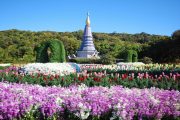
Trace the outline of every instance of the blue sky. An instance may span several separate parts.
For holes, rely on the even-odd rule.
[[[145,32],[151,34],[167,35],[171,35],[175,30],[180,29],[180,0],[0,0],[0,30],[17,29],[23,30],[40,31],[47,31],[45,30],[63,32],[67,31],[71,32],[72,31],[83,30],[85,24],[86,14],[89,10],[90,14],[91,26],[93,32],[105,32],[110,33],[114,32],[121,33],[136,33]]]

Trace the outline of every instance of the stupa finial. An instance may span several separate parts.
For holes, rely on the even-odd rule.
[[[89,12],[87,12],[87,16],[86,23],[87,26],[90,26],[90,23]]]

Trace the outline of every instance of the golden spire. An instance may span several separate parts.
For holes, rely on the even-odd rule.
[[[89,13],[87,13],[86,25],[89,26],[90,26],[90,24]]]

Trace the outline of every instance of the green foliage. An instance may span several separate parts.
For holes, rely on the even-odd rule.
[[[100,55],[108,54],[110,50],[113,57],[120,59],[122,58],[122,55],[125,50],[134,50],[138,52],[139,59],[145,56],[150,57],[156,62],[176,62],[180,61],[179,52],[180,54],[179,34],[178,30],[173,33],[172,38],[167,36],[153,35],[148,34],[143,32],[138,34],[116,33],[93,33],[94,41],[96,49],[100,52]],[[60,32],[44,31],[40,32],[22,31],[13,29],[13,30],[0,31],[0,62],[10,62],[8,63],[16,62],[14,63],[23,62],[27,63],[30,62],[35,62],[36,56],[33,51],[34,47],[39,44],[50,39],[58,39],[62,41],[64,45],[67,55],[75,54],[80,45],[82,38],[83,32],[82,30],[73,32]],[[47,59],[46,55],[43,56]]]
[[[132,62],[132,50],[128,50],[126,53],[126,56],[125,61],[128,62]]]
[[[9,67],[10,66],[0,66],[0,70],[3,70]]]
[[[36,62],[42,62],[43,63],[48,62],[48,53],[47,55],[48,43],[46,42],[42,42],[38,47],[37,45],[35,49],[36,53]]]
[[[177,31],[173,32],[172,37],[173,40],[180,40],[180,30],[175,30]]]
[[[176,39],[175,40],[163,41],[158,42],[150,46],[149,49],[148,49],[146,54],[147,56],[152,58],[154,62],[158,62],[160,61],[166,63],[176,63],[176,61],[180,61],[180,40]]]
[[[77,34],[79,34],[78,31],[75,35],[74,33],[74,36],[70,36],[72,37],[62,35],[62,37],[60,39],[63,43],[65,47],[67,53],[65,54],[70,55],[75,54],[75,53],[78,49],[80,45],[80,41],[81,39],[82,38],[78,39],[75,37],[73,37]],[[78,36],[77,36],[78,38],[80,37]],[[71,34],[73,34],[72,32]]]
[[[125,61],[128,62],[137,62],[138,60],[138,55],[136,51],[132,50],[127,50],[126,53]]]
[[[132,62],[138,62],[138,55],[136,51],[135,50],[132,56]]]
[[[59,40],[60,44],[59,42],[60,46],[60,52],[61,50],[60,55],[60,62],[66,62],[66,55],[64,46],[62,42],[60,41]]]
[[[143,57],[142,62],[146,64],[149,64],[153,63],[152,60],[152,58],[148,57]]]
[[[106,54],[101,56],[101,60],[100,60],[102,64],[113,64],[116,62],[115,59],[116,61],[115,57],[110,54]]]
[[[0,49],[0,62],[2,62],[5,56],[5,50],[1,48]]]
[[[43,42],[38,46],[36,46],[35,51],[37,52],[36,57],[36,62],[43,62],[41,63],[50,62],[64,62],[66,61],[65,56],[65,51],[64,46],[62,42],[57,40],[51,40]]]
[[[90,59],[78,58],[77,58],[70,59],[70,62],[73,62],[81,64],[97,64],[101,62],[100,59],[91,59],[93,58]]]

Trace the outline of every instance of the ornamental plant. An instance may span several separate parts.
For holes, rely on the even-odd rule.
[[[127,62],[137,62],[138,60],[138,55],[136,51],[134,50],[128,50],[126,51],[125,60]]]
[[[141,119],[145,120],[160,119],[165,120],[169,119],[174,120],[179,120],[180,100],[180,92],[173,90],[169,91],[156,88],[146,89],[148,88],[142,89],[132,88],[132,89],[121,87],[123,86],[99,87],[88,87],[83,84],[77,86],[73,85],[69,87],[61,87],[57,86],[49,87],[43,87],[39,85],[33,85],[12,83],[8,83],[0,82],[0,91],[1,93],[0,98],[1,102],[0,107],[0,119],[7,120],[17,119],[22,120],[36,119],[41,120],[55,120],[59,119],[78,120],[99,120],[120,119],[124,120]]]
[[[171,72],[167,73],[163,72],[161,74],[157,74],[145,72],[135,72],[131,71],[131,72],[124,71],[124,73],[110,73],[110,74],[105,71],[99,72],[90,72],[84,71],[80,73],[61,76],[59,75],[61,74],[43,74],[40,72],[32,73],[28,74],[22,73],[19,74],[17,69],[13,68],[12,70],[8,70],[0,72],[0,80],[2,81],[6,81],[20,83],[39,84],[45,86],[61,85],[62,86],[67,87],[73,84],[79,84],[83,83],[90,87],[95,86],[107,86],[109,87],[113,85],[122,85],[129,88],[134,88],[132,87],[141,88],[149,88],[154,87],[171,90],[173,89],[176,90],[180,90],[180,84],[179,82],[180,78],[180,74],[175,72]]]
[[[43,42],[40,45],[36,46],[35,50],[36,52],[36,62],[46,63],[47,62],[65,62],[66,60],[66,58],[64,46],[62,42],[63,41],[55,40],[51,40]]]

